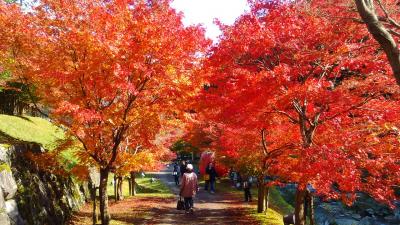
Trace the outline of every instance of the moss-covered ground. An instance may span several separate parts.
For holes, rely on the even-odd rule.
[[[59,144],[65,140],[66,136],[63,130],[44,118],[28,116],[12,116],[8,115],[0,114],[0,144],[4,145],[18,143],[34,143],[38,144],[48,151],[54,150]],[[74,164],[78,161],[73,153],[77,150],[71,147],[62,151],[61,154],[62,159],[70,164]],[[69,164],[68,167],[72,167]]]
[[[2,137],[2,139],[11,138],[17,141],[32,143],[38,143],[46,149],[50,150],[54,149],[59,141],[65,139],[64,133],[61,129],[45,119],[37,117],[25,116],[12,116],[8,115],[0,114],[0,141]],[[2,140],[3,144],[7,142],[7,140]],[[11,142],[14,140],[8,140]]]

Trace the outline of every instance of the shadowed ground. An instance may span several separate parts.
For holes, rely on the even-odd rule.
[[[175,210],[177,197],[171,202],[165,203],[158,208],[159,212],[151,221],[149,224],[209,224],[207,225],[216,224],[259,224],[247,215],[249,214],[247,207],[248,205],[243,203],[242,200],[230,194],[222,194],[218,193],[218,186],[216,194],[210,194],[202,189],[202,187],[195,199],[195,211],[194,215],[188,215],[184,214],[184,211],[179,211]],[[169,187],[170,187],[174,194],[178,195],[179,190],[173,181],[173,179],[170,172],[163,171],[155,174],[159,179]]]
[[[144,224],[152,225],[153,224],[177,225],[190,224],[208,225],[221,224],[260,224],[249,216],[248,204],[241,201],[243,200],[229,193],[218,193],[218,186],[216,194],[211,194],[201,189],[195,199],[195,213],[192,215],[187,215],[182,211],[176,210],[177,194],[179,190],[173,181],[173,178],[170,171],[164,171],[150,174],[157,178],[163,183],[169,187],[176,197],[138,196],[126,198],[125,200],[116,203],[111,198],[109,210],[112,218],[111,225]],[[75,213],[69,225],[91,224],[91,212],[92,208],[89,203],[82,208],[80,212]]]

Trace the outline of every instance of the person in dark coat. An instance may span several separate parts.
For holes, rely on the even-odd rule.
[[[182,177],[186,171],[186,163],[184,160],[181,162],[180,169],[180,176]]]
[[[252,200],[251,189],[251,185],[252,185],[250,181],[249,177],[244,177],[242,185],[244,192],[244,197],[246,202],[251,202]]]
[[[214,165],[210,162],[206,168],[205,172],[208,177],[208,182],[205,183],[205,190],[208,190],[208,187],[210,187],[210,193],[215,193],[215,183],[217,175]]]
[[[172,175],[173,173],[175,184],[178,185],[179,185],[179,172],[180,168],[178,164],[179,163],[174,163],[173,170]]]

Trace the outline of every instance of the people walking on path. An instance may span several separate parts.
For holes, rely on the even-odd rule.
[[[185,207],[185,212],[188,213],[193,213],[193,209],[194,205],[193,198],[197,192],[198,190],[198,183],[197,176],[193,171],[193,166],[192,164],[188,164],[186,168],[186,172],[183,174],[180,191],[180,197],[184,197]]]
[[[174,163],[173,167],[173,171],[172,173],[174,177],[175,184],[178,185],[179,185],[179,178],[180,168],[178,164],[179,163]]]
[[[244,177],[242,186],[244,191],[244,196],[245,202],[250,202],[252,201],[251,188],[252,183],[250,177]]]
[[[210,193],[215,193],[215,183],[217,175],[215,168],[212,162],[210,162],[206,168],[205,173],[207,179],[208,177],[208,180],[205,179],[205,190],[208,190],[209,186],[210,188]]]

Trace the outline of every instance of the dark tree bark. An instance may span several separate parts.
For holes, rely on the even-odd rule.
[[[129,192],[129,196],[133,195],[132,194],[132,187],[131,178],[129,178],[128,181]]]
[[[317,113],[310,118],[306,111],[308,102],[305,98],[302,102],[296,99],[293,102],[293,106],[298,114],[298,122],[300,131],[302,138],[303,148],[308,148],[312,145],[315,132],[318,126],[319,120],[320,114],[321,116],[322,111]],[[300,184],[297,188],[295,198],[295,225],[305,225],[306,219],[305,200],[307,196],[307,190],[300,190]]]
[[[91,184],[89,185],[92,185],[91,192],[91,196],[93,205],[92,216],[92,221],[93,225],[96,225],[97,223],[97,219],[98,217],[96,207],[96,188],[95,186]]]
[[[108,211],[108,204],[107,185],[108,179],[109,169],[100,168],[100,185],[99,190],[100,204],[101,224],[104,225],[109,225],[110,219],[110,215]]]
[[[374,39],[378,42],[384,51],[387,57],[393,71],[393,73],[396,79],[397,84],[400,85],[400,52],[397,44],[390,32],[390,30],[385,27],[379,19],[376,10],[374,6],[374,0],[355,0],[356,5],[360,16],[367,26],[368,30],[372,35]]]
[[[314,220],[315,222],[314,215],[314,196],[310,193],[308,193],[309,197],[309,202],[308,206],[309,204],[310,220],[310,225],[314,225],[315,224]]]
[[[295,202],[295,225],[305,225],[306,221],[306,218],[304,214],[305,213],[304,202],[305,204],[306,191],[299,188],[298,187],[296,191]]]
[[[114,199],[116,203],[118,201],[117,196],[117,178],[115,174],[114,175],[114,181],[113,185],[114,191]]]
[[[265,187],[264,178],[263,176],[259,176],[258,179],[258,195],[257,208],[257,212],[260,213],[264,212],[266,206],[265,203]]]

